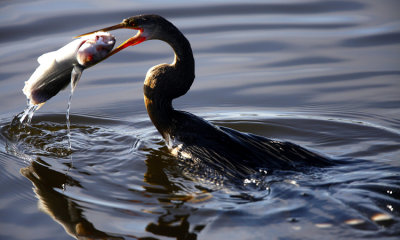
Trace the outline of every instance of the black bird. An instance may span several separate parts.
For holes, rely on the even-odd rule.
[[[190,43],[184,35],[169,21],[159,15],[139,15],[125,19],[119,24],[96,31],[109,31],[122,28],[138,30],[136,35],[127,40],[109,54],[110,56],[129,46],[135,45],[147,40],[160,40],[169,44],[175,52],[174,62],[170,64],[162,64],[154,66],[148,70],[144,83],[144,101],[149,117],[159,132],[163,137],[172,154],[190,165],[189,171],[199,174],[205,166],[210,167],[218,173],[228,177],[242,178],[254,173],[259,169],[297,170],[304,167],[313,166],[321,167],[332,165],[332,161],[297,145],[292,143],[273,140],[252,134],[244,133],[225,127],[216,126],[199,117],[187,112],[175,110],[172,105],[172,100],[183,95],[190,89],[195,77],[195,63]]]

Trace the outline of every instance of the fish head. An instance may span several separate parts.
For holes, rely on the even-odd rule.
[[[82,37],[82,42],[77,52],[76,57],[77,60],[80,65],[86,68],[87,67],[92,66],[97,63],[104,59],[113,48],[116,41],[114,36],[109,33],[100,31],[101,32],[96,32],[92,34]]]

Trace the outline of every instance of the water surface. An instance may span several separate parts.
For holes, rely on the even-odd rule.
[[[65,239],[90,237],[96,239],[324,239],[397,239],[400,234],[400,32],[399,5],[397,1],[254,1],[246,3],[242,1],[172,1],[168,3],[153,1],[115,1],[111,5],[106,1],[40,1],[8,1],[0,3],[0,55],[0,234],[0,239]],[[173,102],[176,108],[192,112],[218,125],[298,144],[337,160],[347,162],[333,167],[303,171],[261,171],[239,183],[193,179],[185,175],[148,118],[143,102],[142,84],[147,69],[156,64],[173,61],[172,51],[166,43],[150,41],[131,48],[85,71],[73,96],[71,110],[71,150],[69,145],[65,115],[69,91],[63,91],[43,106],[35,115],[30,126],[20,129],[10,126],[13,117],[25,108],[26,100],[22,92],[23,85],[37,66],[36,58],[46,52],[55,50],[69,42],[72,37],[91,30],[115,24],[123,18],[142,13],[157,13],[174,22],[191,42],[196,62],[196,79],[189,93]],[[119,41],[129,38],[134,32],[122,30],[115,32]]]

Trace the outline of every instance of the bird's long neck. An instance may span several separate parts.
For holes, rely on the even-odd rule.
[[[172,25],[164,28],[166,34],[161,34],[160,40],[167,42],[173,49],[175,54],[175,58],[173,64],[163,64],[152,67],[148,72],[144,84],[144,98],[147,111],[153,123],[167,141],[173,131],[174,119],[174,110],[172,106],[172,100],[185,94],[189,89],[195,77],[194,70],[194,60],[192,50],[189,42],[186,38],[176,27]]]

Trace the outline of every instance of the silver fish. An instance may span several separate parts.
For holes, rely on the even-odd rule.
[[[72,87],[74,89],[81,76],[83,70],[94,65],[107,57],[108,53],[113,49],[115,42],[115,37],[106,32],[98,32],[82,37],[71,42],[58,50],[44,54],[38,58],[39,66],[24,85],[23,92],[29,100],[32,105],[42,105],[49,99],[54,96],[72,82]]]

